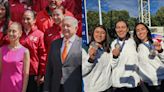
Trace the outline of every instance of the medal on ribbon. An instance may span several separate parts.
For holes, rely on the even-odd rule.
[[[154,59],[156,56],[156,51],[154,45],[149,42],[148,44],[144,43],[144,45],[148,48],[150,53],[149,52],[149,56],[148,54],[149,59]]]
[[[115,49],[116,48],[120,49],[121,47],[122,46],[118,43],[116,43],[115,45]]]
[[[119,43],[119,39],[117,37],[117,43],[116,41],[115,48],[116,48],[120,49],[120,53],[121,52],[125,44],[125,39],[122,44],[122,45]]]
[[[156,53],[155,49],[151,49],[150,52],[149,57],[150,59],[154,59],[156,55]]]
[[[96,49],[98,49],[98,46],[96,42],[94,41],[92,42],[91,42],[90,46]]]

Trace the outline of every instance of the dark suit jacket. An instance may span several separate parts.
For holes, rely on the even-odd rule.
[[[44,92],[59,92],[60,84],[63,71],[66,75],[62,76],[65,78],[63,86],[65,91],[66,92],[81,92],[82,90],[82,76],[81,67],[82,55],[81,48],[82,42],[80,38],[76,36],[76,37],[72,45],[66,58],[66,60],[64,64],[62,64],[61,57],[61,53],[60,48],[61,50],[63,38],[56,40],[51,44],[51,48],[49,53],[48,60],[47,68],[45,78],[44,88]]]

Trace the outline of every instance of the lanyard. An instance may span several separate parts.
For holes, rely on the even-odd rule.
[[[104,52],[104,49],[102,48],[98,48],[96,54],[94,63],[97,63],[98,61],[98,60]]]
[[[148,45],[147,43],[142,43],[149,49],[149,53],[150,52],[148,56],[150,59],[154,59],[156,57],[155,46],[149,42],[148,41]]]
[[[124,39],[122,46],[119,42],[119,38],[117,38],[117,44],[121,45],[120,46],[120,52],[121,52],[125,44],[125,40]]]
[[[156,49],[155,48],[149,41],[148,44],[144,42],[143,44],[150,50],[148,51],[152,50]]]

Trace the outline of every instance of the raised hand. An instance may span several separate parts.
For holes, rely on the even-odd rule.
[[[155,48],[155,50],[160,51],[162,49],[162,45],[158,42],[154,42],[153,44]]]
[[[88,54],[89,52],[90,59],[94,60],[96,55],[97,49],[97,48],[92,47],[91,45],[89,49],[88,50]]]
[[[114,49],[113,49],[112,53],[114,57],[118,57],[120,54],[120,48],[116,48]]]

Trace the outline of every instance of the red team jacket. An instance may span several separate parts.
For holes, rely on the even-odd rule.
[[[37,12],[38,12],[45,9],[48,4],[48,0],[32,0],[32,9]]]
[[[11,20],[14,21],[21,23],[23,14],[27,7],[25,7],[25,5],[21,3],[14,3],[10,5],[10,6]]]
[[[6,34],[3,33],[3,31],[4,25],[6,21],[4,19],[0,24],[0,48],[3,44],[4,45],[11,43],[9,41],[9,39],[7,35],[7,31],[6,29]],[[8,26],[13,22],[11,21],[10,20]]]
[[[37,28],[43,32],[47,31],[45,30],[53,26],[54,21],[52,19],[49,15],[47,11],[45,10],[43,10],[39,12],[38,13],[36,17],[36,25],[39,27]]]
[[[35,28],[34,26],[28,35],[27,36],[25,32],[24,31],[20,40],[21,44],[27,48],[29,49],[30,53],[30,75],[43,75],[45,74],[46,60],[46,53],[44,43],[44,37],[43,39],[44,35],[43,32],[41,32],[35,25]]]

